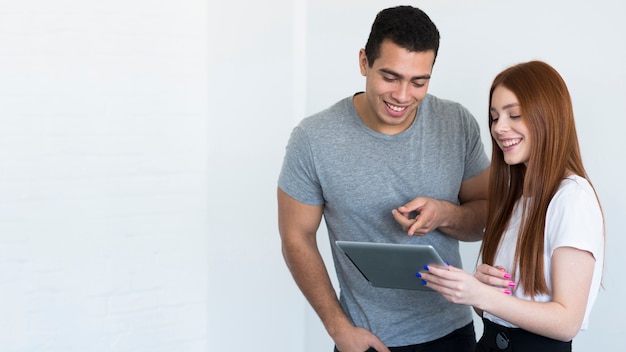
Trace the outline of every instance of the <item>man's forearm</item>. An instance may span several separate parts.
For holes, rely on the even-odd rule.
[[[448,219],[439,229],[442,232],[461,241],[465,241],[469,242],[482,240],[486,223],[487,209],[487,200],[477,200],[465,203],[461,205],[455,205],[450,203],[450,208]]]
[[[331,337],[344,325],[352,325],[340,306],[336,293],[334,289],[322,258],[317,249],[313,250],[309,248],[293,248],[283,242],[283,255],[290,271],[297,285],[311,306],[317,314]]]

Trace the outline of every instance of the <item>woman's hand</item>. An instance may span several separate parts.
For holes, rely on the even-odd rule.
[[[500,266],[493,266],[486,264],[480,264],[474,274],[474,277],[484,284],[489,285],[495,287],[502,288],[509,291],[516,285],[514,281],[511,281],[511,275],[507,272],[505,268]]]
[[[466,272],[461,269],[451,266],[444,267],[438,266],[429,266],[416,275],[421,278],[424,285],[442,294],[445,299],[453,303],[466,305],[480,308],[485,300],[492,296],[494,292],[501,294],[511,294],[508,280],[502,281],[488,274],[492,271],[483,268],[479,276],[489,282],[494,282],[495,285],[485,283],[473,275]],[[500,284],[505,284],[503,288]]]

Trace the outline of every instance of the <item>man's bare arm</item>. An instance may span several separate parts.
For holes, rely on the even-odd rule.
[[[354,327],[341,308],[326,268],[317,245],[316,234],[320,224],[323,212],[323,207],[304,204],[290,197],[279,188],[278,193],[278,219],[282,245],[282,253],[293,278],[303,294],[317,314],[331,337],[342,351],[364,351],[370,346],[381,352],[388,351],[387,347],[372,333],[362,328]]]
[[[477,241],[482,239],[486,218],[489,168],[480,174],[462,183],[459,194],[460,205],[445,201],[424,197],[418,197],[403,206],[393,210],[394,217],[403,227],[409,235],[424,235],[436,229],[450,236],[462,241]],[[409,214],[414,211],[420,212],[416,218],[410,219]]]
[[[463,241],[477,241],[482,240],[487,216],[487,201],[489,174],[489,167],[479,175],[465,181],[461,185],[459,196],[460,206],[453,205],[454,209],[449,214],[445,222],[438,227],[445,234]]]

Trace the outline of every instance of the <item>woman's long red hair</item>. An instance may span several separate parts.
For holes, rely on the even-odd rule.
[[[490,108],[494,89],[499,86],[505,87],[515,94],[521,108],[521,118],[526,124],[530,134],[532,146],[527,164],[507,165],[504,160],[503,152],[492,138],[492,155],[488,201],[488,214],[485,233],[481,248],[482,262],[495,266],[494,259],[503,235],[507,228],[514,207],[517,201],[523,199],[523,214],[513,263],[517,263],[518,267],[513,268],[513,273],[519,276],[520,285],[524,292],[532,296],[540,293],[549,294],[544,272],[544,235],[547,208],[565,176],[570,172],[589,180],[583,165],[575,126],[572,103],[566,84],[558,72],[546,63],[539,61],[533,61],[512,66],[500,73],[494,80],[490,90],[489,103]],[[489,125],[491,129],[492,120],[489,116]]]

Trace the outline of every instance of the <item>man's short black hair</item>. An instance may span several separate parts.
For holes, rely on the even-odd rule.
[[[411,6],[399,6],[381,10],[377,15],[372,26],[368,40],[365,47],[365,53],[368,60],[368,65],[371,67],[376,59],[380,56],[380,47],[382,42],[388,39],[397,45],[406,49],[412,52],[424,52],[432,50],[436,57],[438,52],[440,36],[437,28],[425,12],[419,9]]]

